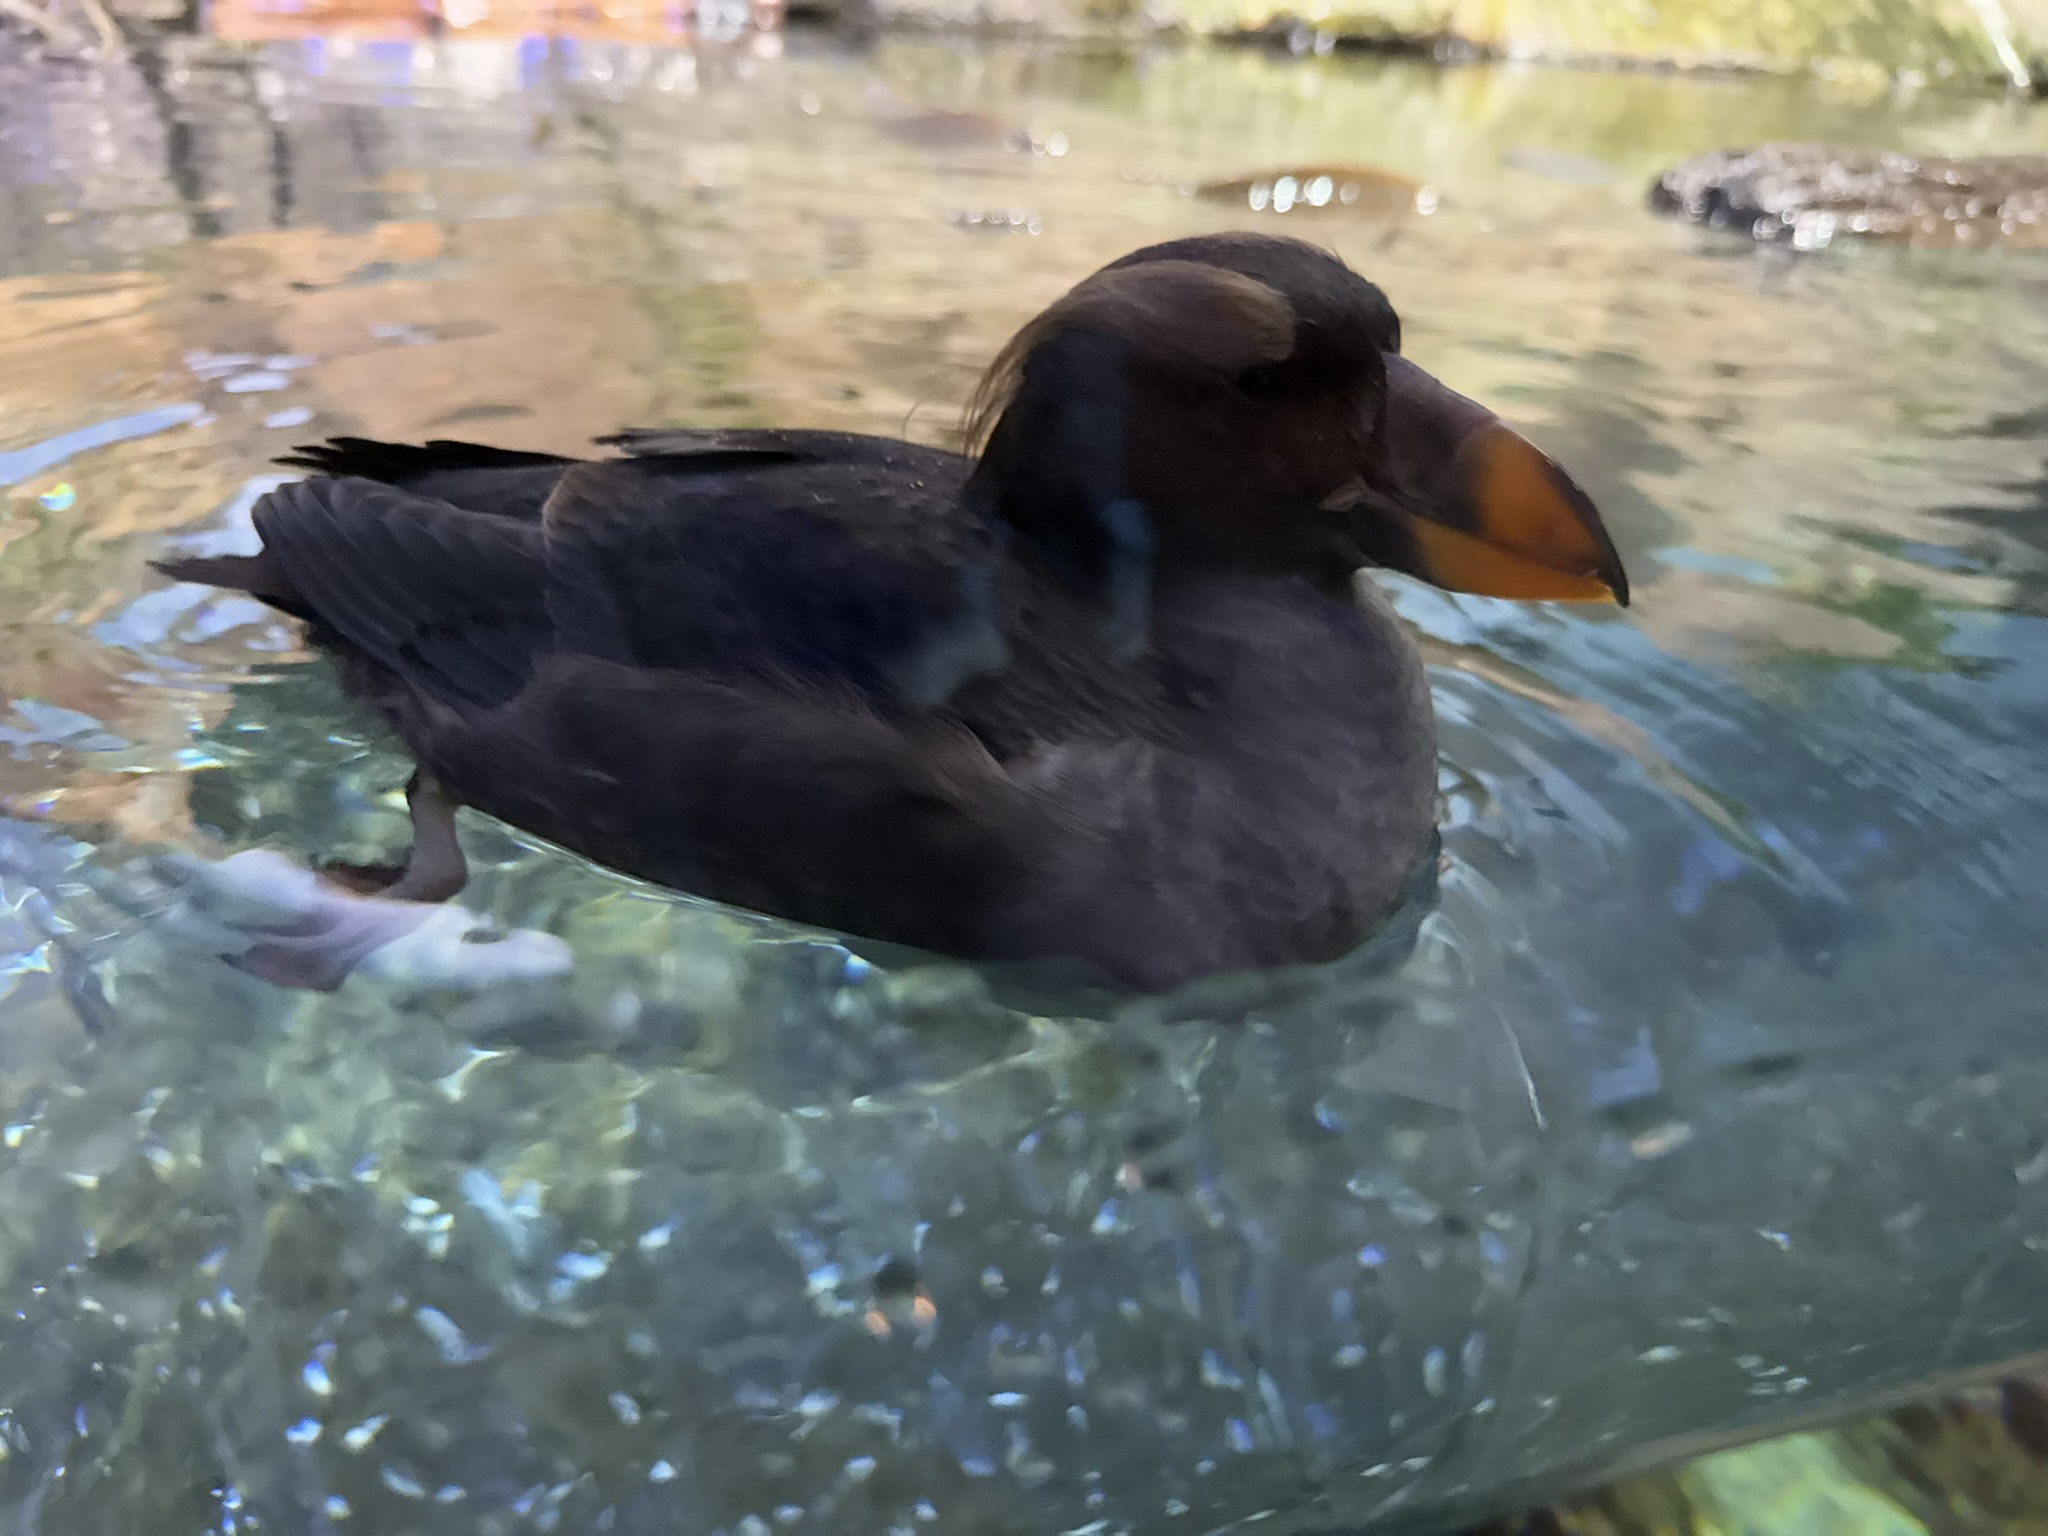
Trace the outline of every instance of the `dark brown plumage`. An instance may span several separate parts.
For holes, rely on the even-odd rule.
[[[651,881],[824,927],[976,959],[1077,958],[1123,986],[1159,990],[1208,972],[1334,958],[1385,917],[1430,837],[1435,786],[1433,726],[1420,661],[1383,599],[1353,578],[1368,563],[1514,597],[1626,597],[1620,566],[1584,494],[1527,443],[1399,358],[1398,321],[1381,293],[1322,251],[1271,237],[1219,236],[1141,250],[1084,282],[1021,332],[992,368],[971,412],[978,459],[874,437],[799,431],[635,432],[608,441],[619,456],[586,462],[441,441],[414,447],[340,439],[286,460],[313,473],[258,503],[259,555],[162,562],[173,577],[239,587],[300,618],[415,756],[416,854],[389,893],[438,900],[464,879],[447,818],[464,803]]]

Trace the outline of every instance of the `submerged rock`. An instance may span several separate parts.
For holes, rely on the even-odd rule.
[[[1253,211],[1277,214],[1322,212],[1378,219],[1402,218],[1413,212],[1427,214],[1435,210],[1439,200],[1435,189],[1399,175],[1364,166],[1312,165],[1282,168],[1200,182],[1190,189],[1193,195],[1207,201],[1242,205]]]
[[[1649,191],[1651,210],[1712,227],[1744,232],[1757,241],[1817,250],[1844,236],[1921,246],[2048,246],[2048,155],[1982,156],[1950,159],[1818,144],[1783,143],[1698,154],[1666,172]]]

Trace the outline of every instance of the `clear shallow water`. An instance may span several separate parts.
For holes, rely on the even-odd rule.
[[[1201,1531],[1443,1523],[1648,1457],[2048,1348],[2048,1069],[2040,940],[2048,848],[2048,264],[1998,252],[1766,258],[1644,216],[1640,189],[1670,159],[1715,143],[1804,135],[1964,152],[2048,145],[2038,112],[1928,97],[1873,103],[1781,86],[1172,53],[1138,60],[894,45],[854,58],[802,40],[685,54],[610,42],[176,44],[149,66],[0,65],[0,949],[0,1450],[0,1505],[21,1530]],[[1179,181],[1329,161],[1373,164],[1437,190],[1427,218],[1292,214],[1389,288],[1422,364],[1503,410],[1577,472],[1605,508],[1640,592],[1627,616],[1523,609],[1400,589],[1436,667],[1446,818],[1440,889],[1409,929],[1332,971],[1100,1017],[1014,1013],[961,968],[879,966],[817,937],[635,886],[472,820],[473,906],[574,946],[566,981],[463,995],[359,977],[331,997],[281,993],[223,967],[178,924],[178,851],[374,856],[400,838],[402,764],[375,745],[288,632],[243,603],[145,578],[141,563],[175,529],[232,527],[277,450],[330,430],[566,448],[623,423],[762,421],[944,435],[979,365],[1020,319],[1101,260],[1166,235],[1274,216],[1181,197]],[[993,112],[996,126],[896,118],[919,107]]]

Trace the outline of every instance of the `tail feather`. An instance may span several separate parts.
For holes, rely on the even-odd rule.
[[[557,466],[571,462],[559,456],[439,439],[420,444],[391,443],[343,435],[322,443],[296,445],[291,453],[277,458],[278,465],[334,476],[360,477],[396,486],[437,471],[464,469],[506,469]]]
[[[312,472],[315,477],[364,479],[473,511],[509,517],[523,521],[538,521],[561,474],[578,460],[437,438],[422,444],[389,443],[354,437],[339,437],[324,443],[302,445],[276,462],[284,466]]]
[[[148,562],[150,568],[175,581],[189,582],[241,591],[294,616],[312,618],[309,608],[267,550],[252,555],[222,556],[170,556]]]

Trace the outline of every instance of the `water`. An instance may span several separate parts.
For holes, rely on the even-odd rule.
[[[1669,160],[1722,143],[1805,136],[1959,153],[2048,147],[2039,108],[1803,86],[1188,52],[1127,57],[894,42],[857,55],[797,34],[675,50],[651,41],[173,41],[149,60],[0,63],[0,1108],[0,1507],[17,1530],[1290,1532],[1450,1522],[1666,1455],[2048,1349],[2048,1062],[2040,942],[2048,839],[2048,264],[2003,251],[1768,253],[1650,219],[1641,192]],[[480,820],[466,825],[478,912],[569,941],[574,974],[523,988],[445,988],[360,976],[332,995],[278,992],[212,958],[175,852],[373,858],[401,841],[403,771],[284,628],[242,600],[156,583],[141,565],[174,530],[235,530],[275,451],[327,431],[569,449],[621,424],[774,422],[945,436],[980,364],[1023,317],[1096,264],[1149,239],[1281,218],[1331,243],[1389,289],[1418,362],[1505,412],[1577,473],[1604,509],[1639,591],[1629,614],[1532,610],[1399,588],[1435,667],[1446,813],[1440,891],[1412,930],[1329,972],[1090,1018],[1015,1013],[961,967],[880,965],[813,935],[631,885]],[[1181,195],[1180,186],[1295,166],[1360,165],[1416,181],[1428,199],[1278,214]]]

